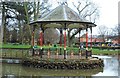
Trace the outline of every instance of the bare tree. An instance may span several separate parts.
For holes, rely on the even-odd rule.
[[[103,26],[99,26],[98,29],[99,37],[101,37],[104,41],[105,43],[105,38],[107,34],[108,36],[108,28],[106,26],[102,25]]]
[[[112,27],[112,35],[115,36],[120,36],[120,25],[116,25],[113,29]]]
[[[42,17],[42,14],[43,16],[46,12],[50,11],[50,9],[51,5],[47,2],[50,0],[45,0],[41,1],[41,0],[36,1],[34,0],[33,4],[32,2],[33,13],[33,17],[29,18],[29,16],[27,16],[29,22],[32,21],[36,21],[37,19]],[[30,28],[29,24],[28,26],[29,23],[27,23],[27,27],[29,27],[29,29],[31,29],[33,28]],[[37,32],[39,29],[36,29]],[[27,13],[28,11],[26,11],[26,15]],[[25,9],[27,10],[27,8]],[[37,35],[38,35],[38,34],[37,33]],[[31,41],[31,40],[30,39],[30,41]]]
[[[3,40],[5,44],[6,42],[6,25],[5,22],[6,24],[6,19],[5,12],[6,12],[5,8],[5,4],[6,3],[2,2],[2,7],[1,5],[2,9],[2,22],[3,34]]]
[[[92,2],[91,2],[87,0],[78,0],[77,4],[73,3],[74,7],[76,8],[79,14],[79,15],[82,19],[86,19],[94,23],[95,23],[96,19],[100,18],[99,17],[99,10],[97,5]],[[69,43],[70,43],[69,46],[72,44],[70,42],[72,42],[72,40],[76,34],[78,34],[81,30],[82,29],[78,29],[74,30],[74,34],[73,32],[71,36],[70,34],[73,29],[69,29],[68,32],[68,39]]]
[[[96,19],[99,17],[99,13],[98,6],[92,2],[91,2],[88,0],[78,0],[78,4],[76,5],[77,4],[73,3],[74,6],[77,10],[81,18],[86,19],[94,23],[95,23]]]

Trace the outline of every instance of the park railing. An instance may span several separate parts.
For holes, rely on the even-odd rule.
[[[19,59],[29,57],[33,56],[33,48],[24,49],[20,48],[21,49],[15,48],[17,49],[13,48],[5,48],[3,49],[2,50],[2,54],[1,58],[14,58],[12,59],[17,58],[21,58]],[[40,49],[41,48],[34,49],[34,56],[40,57],[42,54],[42,58],[57,58],[55,59],[63,58],[64,52],[64,48],[50,47],[52,48],[43,48],[42,52]],[[71,48],[67,47],[66,53],[66,57],[70,59],[75,58],[83,58],[84,57],[85,59],[86,51],[87,50],[81,50],[78,48]],[[91,56],[92,53],[88,52],[87,51],[88,54],[86,55]]]
[[[9,49],[5,48],[7,49],[1,49],[2,52],[0,53],[2,54],[1,58],[6,58],[15,59],[13,58],[19,59],[24,58],[28,56],[28,50],[30,49],[13,49],[7,48]]]

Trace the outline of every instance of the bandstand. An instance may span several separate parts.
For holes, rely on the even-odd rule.
[[[60,37],[60,47],[61,45],[62,36],[61,38],[62,33],[62,29],[64,32],[64,59],[66,59],[65,55],[66,53],[66,29],[72,29],[70,28],[75,29],[77,29],[75,28],[79,29],[79,34],[81,30],[86,30],[86,53],[88,50],[88,28],[90,28],[91,32],[91,42],[90,47],[92,50],[92,27],[95,27],[96,25],[94,23],[86,21],[82,18],[80,18],[80,16],[74,11],[66,5],[61,5],[57,7],[44,17],[37,20],[29,24],[32,26],[33,26],[32,39],[32,46],[34,46],[34,34],[36,26],[39,26],[41,30],[40,33],[40,38],[39,42],[40,40],[40,46],[42,50],[43,46],[42,48],[43,42],[43,33],[44,29],[49,28],[57,28],[61,30],[60,33],[61,34]]]
[[[66,46],[67,45],[66,42],[67,41],[66,34],[66,30],[69,29],[78,29],[80,35],[81,30],[86,30],[86,44],[85,59],[88,59],[88,56],[92,57],[91,56],[91,55],[88,55],[88,52],[91,52],[92,55],[92,26],[93,27],[97,26],[94,23],[86,21],[86,20],[80,17],[77,13],[67,6],[68,5],[62,4],[64,5],[60,5],[54,9],[49,13],[45,16],[29,24],[33,27],[32,34],[32,47],[36,46],[35,45],[35,38],[34,40],[35,29],[39,27],[40,29],[40,33],[39,37],[40,36],[39,40],[40,46],[39,44],[40,48],[39,52],[41,60],[43,57],[42,53],[44,49],[43,46],[44,42],[43,44],[43,34],[45,29],[50,28],[56,28],[60,30],[60,53],[62,50],[61,51],[62,43],[62,34],[64,33],[63,37],[64,39],[64,50],[63,57],[58,58],[60,57],[58,56],[62,56],[57,52],[55,56],[59,59],[61,60],[61,58],[63,63],[67,61],[67,64],[65,65],[69,64],[73,64],[73,59],[72,61],[68,61],[67,57],[66,56],[66,49],[67,51]],[[99,68],[99,63],[100,64],[101,64],[100,66],[103,66],[103,61],[101,59],[97,59],[96,58],[96,62],[95,61],[95,60],[91,60],[91,62],[90,65],[93,62],[96,63],[97,62]],[[91,30],[90,49],[88,49],[88,29],[90,29]],[[47,59],[51,58],[50,57],[50,51],[48,51],[47,56],[48,56]],[[62,62],[58,60],[57,61],[58,61],[57,65],[58,64],[57,68],[59,68],[59,66],[61,63]],[[75,60],[76,59],[77,62],[78,60],[78,63],[80,63],[79,61],[82,61],[77,58],[76,58],[75,57],[74,62]],[[54,63],[48,63],[48,65],[53,65],[54,68],[56,64],[54,65],[53,64]],[[35,53],[33,48],[32,53],[33,51],[32,55],[33,57]],[[28,61],[25,61],[24,64],[25,66]],[[77,53],[81,53],[80,49],[79,47],[79,52]],[[73,56],[73,52],[72,52],[70,56]],[[90,60],[86,60],[84,61],[89,62]],[[76,64],[77,63],[75,61],[75,64],[76,65],[79,65],[80,64],[78,64]],[[43,64],[43,62],[41,62],[38,64]],[[79,68],[80,66],[75,66],[78,67]],[[80,65],[81,65],[82,64],[84,63],[81,63]],[[94,68],[94,63],[93,66]],[[36,62],[38,63],[38,61]],[[64,66],[63,67],[64,69]],[[69,69],[69,66],[68,67]]]

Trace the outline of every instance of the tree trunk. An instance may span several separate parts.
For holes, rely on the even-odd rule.
[[[81,29],[78,29],[75,33],[70,36],[71,30],[72,30],[71,28],[68,32],[68,42],[69,48],[71,46],[73,42],[73,37],[74,39],[75,35],[81,31]]]
[[[26,25],[27,27],[27,29],[29,33],[27,36],[31,35],[30,36],[30,38],[28,42],[31,43],[32,37],[32,29],[30,25],[29,24],[30,19],[28,13],[27,3],[24,3],[24,6],[26,18],[27,19],[25,27]]]
[[[70,33],[72,29],[71,28],[68,32],[68,45],[70,48],[72,44],[72,40],[70,34]]]
[[[71,46],[70,39],[70,33],[68,33],[68,46],[70,47]]]
[[[34,2],[34,20],[35,22],[37,17],[36,14],[36,2]]]
[[[19,38],[18,36],[19,40],[18,38],[20,44],[21,42],[22,44],[22,34],[21,30],[22,28],[21,27],[20,20],[18,20],[19,32]]]
[[[2,20],[3,32],[3,42],[6,43],[7,42],[6,35],[6,24],[4,23],[6,23],[5,10],[5,5],[3,1],[2,12]]]
[[[31,32],[32,32],[31,28],[29,24],[30,19],[28,13],[27,3],[25,1],[24,5],[25,11],[26,15],[25,13],[27,21],[26,20],[27,27],[28,25],[30,35],[32,35]]]

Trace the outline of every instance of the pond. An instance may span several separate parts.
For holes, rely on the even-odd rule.
[[[25,67],[20,64],[19,65],[17,60],[17,64],[12,64],[8,63],[10,64],[4,63],[2,65],[2,69],[1,67],[2,71],[2,75],[5,76],[12,76],[10,77],[15,78],[17,76],[59,76],[61,78],[63,77],[64,78],[63,76],[72,76],[70,77],[74,76],[89,76],[89,78],[95,78],[99,76],[116,76],[117,78],[118,74],[118,65],[119,67],[118,57],[106,56],[101,56],[93,55],[93,57],[98,57],[104,60],[104,66],[103,70],[102,68],[93,69],[89,70],[67,70],[63,69],[65,70],[62,70],[58,69],[60,70],[45,69],[39,69],[35,68]],[[85,77],[81,77],[83,78]]]
[[[119,64],[118,57],[106,56],[95,56],[97,57],[98,57],[104,60],[104,65],[103,72],[100,72],[97,74],[93,76],[118,76],[119,74],[118,75],[118,70]],[[92,55],[94,56],[96,55]]]

